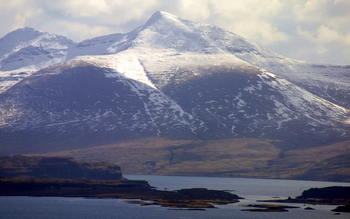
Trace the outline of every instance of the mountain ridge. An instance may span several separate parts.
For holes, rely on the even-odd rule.
[[[269,87],[261,97],[273,102],[274,110],[265,112],[267,116],[261,117],[267,121],[279,114],[280,120],[277,125],[272,126],[279,129],[281,124],[293,119],[304,118],[314,121],[312,126],[323,125],[337,126],[342,123],[347,126],[348,109],[333,104],[303,90],[303,85],[299,88],[276,75],[251,64],[247,59],[238,58],[244,54],[253,57],[263,57],[291,61],[276,54],[251,43],[236,35],[214,26],[185,20],[165,12],[156,12],[145,24],[126,34],[115,34],[91,39],[71,47],[67,46],[65,52],[66,57],[71,57],[70,61],[61,63],[39,71],[18,84],[22,86],[41,81],[40,76],[48,79],[54,75],[61,75],[69,65],[83,66],[90,65],[100,69],[96,71],[104,72],[104,77],[117,81],[130,80],[134,82],[121,82],[143,103],[146,114],[151,115],[148,106],[159,108],[164,100],[170,97],[168,104],[176,108],[181,115],[189,113],[188,118],[193,118],[197,116],[199,111],[185,105],[181,106],[171,100],[174,99],[181,102],[181,98],[172,95],[176,90],[176,86],[181,86],[189,80],[196,80],[207,77],[220,77],[229,74],[241,75],[237,71],[248,72],[254,72],[258,77],[253,78],[256,85],[249,85],[252,76],[243,75],[239,76],[246,78],[246,82],[242,81],[235,85],[245,93],[261,96],[262,85]],[[236,111],[244,113],[250,106],[240,109],[249,101],[250,95],[244,101],[240,96],[244,95],[236,89],[231,98],[239,100],[238,105],[233,104],[234,108],[228,111]],[[88,55],[74,57],[69,55],[76,48],[84,48],[84,51],[93,51],[102,44],[107,44],[92,55],[88,53]],[[51,34],[40,32],[30,28],[20,30],[46,36]],[[307,107],[303,110],[303,104],[309,107],[315,102],[314,109],[306,113]],[[210,118],[210,122],[218,122],[217,119],[202,113],[204,118]],[[18,86],[14,86],[9,91],[4,93],[5,99]],[[33,113],[32,118],[40,118],[43,113]],[[16,96],[20,95],[29,96],[19,90],[14,92]],[[282,99],[276,99],[276,94],[266,92],[278,91],[278,96],[282,95]],[[153,122],[156,118],[152,116],[150,124],[155,127],[159,125]],[[289,109],[290,106],[296,112],[300,112],[306,116],[297,115]],[[192,101],[196,102],[199,97],[194,94]],[[141,97],[143,92],[147,92],[146,99]],[[100,117],[96,114],[87,120]],[[215,71],[217,76],[211,76],[211,71]],[[42,39],[36,37],[34,42],[38,42]],[[80,122],[85,118],[71,120]],[[254,113],[243,117],[254,117]],[[65,124],[72,122],[66,121],[57,124]],[[5,111],[5,118],[15,118],[12,116],[8,117]],[[197,123],[204,124],[201,118]],[[187,112],[183,112],[183,107],[187,108]],[[202,128],[207,129],[208,127],[202,124]],[[315,109],[317,113],[310,116]],[[239,117],[238,113],[230,115]],[[201,103],[197,103],[204,107],[209,108]],[[261,108],[262,104],[253,107]],[[35,119],[34,122],[46,119]],[[332,121],[336,121],[337,124],[332,125]],[[323,112],[319,106],[324,106]],[[215,110],[209,113],[215,115]],[[41,72],[48,72],[41,76]],[[53,119],[47,116],[46,120]],[[231,89],[228,84],[226,89]],[[156,99],[150,97],[156,95]],[[249,124],[255,124],[251,120]],[[8,109],[12,107],[12,102]],[[49,124],[45,126],[53,126]]]

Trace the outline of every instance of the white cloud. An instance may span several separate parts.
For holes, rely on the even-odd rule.
[[[325,0],[321,1],[315,0],[299,0],[292,8],[293,17],[298,24],[295,37],[309,45],[304,46],[305,52],[305,56],[300,56],[310,60],[310,57],[317,57],[316,61],[350,64],[350,58],[348,58],[350,49],[350,28],[349,24],[350,16],[350,1],[346,0]]]
[[[0,15],[0,19],[2,22],[0,30],[2,35],[6,34],[9,30],[11,30],[22,27],[25,24],[26,20],[36,14],[37,9],[31,7],[29,3],[25,1],[21,0],[5,1],[7,0],[0,0],[0,7],[1,11]]]
[[[80,36],[88,36],[85,34],[81,32],[90,32],[90,37],[98,36],[98,34],[110,31],[114,32],[123,29],[117,27],[135,20],[147,19],[149,15],[154,12],[154,8],[159,4],[159,0],[72,0],[59,0],[55,1],[39,0],[0,0],[0,8],[3,13],[0,16],[1,20],[5,23],[0,30],[0,35],[2,36],[15,29],[26,26],[30,26],[40,30],[49,31],[60,34],[69,33],[67,37],[70,37],[76,40],[83,40]],[[77,29],[78,26],[86,29]],[[113,25],[116,28],[112,30]]]
[[[214,24],[248,38],[258,43],[265,45],[288,40],[288,36],[277,28],[271,21],[277,16],[279,16],[284,7],[280,0],[270,0],[267,5],[266,1],[256,0],[179,0],[173,10],[174,13],[184,18],[197,21],[205,21]]]
[[[175,8],[176,8],[178,12],[178,16],[183,17],[181,16],[185,17],[190,20],[199,21],[206,21],[210,16],[211,12],[210,5],[210,1],[208,0],[200,0],[202,1],[196,0],[178,0]]]
[[[336,41],[343,41],[343,36],[337,31],[326,26],[323,25],[319,27],[317,32],[318,36],[318,38],[317,40],[321,43],[328,43]]]
[[[350,33],[350,28],[349,24],[350,16],[350,1],[346,0],[325,0],[321,1],[317,0],[299,0],[300,3],[296,4],[293,8],[293,12],[295,20],[299,22],[306,27],[313,26],[314,34],[318,34],[320,41],[324,40],[327,41],[331,40],[330,37],[334,40],[345,40],[346,36]]]
[[[321,25],[317,30],[317,31],[312,33],[312,32],[306,30],[302,30],[300,26],[298,27],[297,32],[298,34],[306,40],[313,43],[323,44],[326,43],[331,43],[337,41],[341,42],[341,41],[345,40],[341,34],[339,32],[328,27],[323,25]]]
[[[130,20],[142,18],[146,12],[151,11],[157,6],[159,0],[146,0],[148,1],[140,0],[65,0],[51,1],[41,0],[43,7],[51,11],[56,11],[61,13],[62,15],[73,18],[94,18],[109,23],[117,24],[124,23]]]
[[[78,39],[86,39],[91,38],[91,33],[93,33],[95,37],[96,36],[101,36],[113,33],[113,29],[103,26],[93,26],[80,23],[75,23],[65,21],[59,22],[57,24],[61,30],[66,33],[62,33],[60,34],[66,35],[74,33],[75,37]]]
[[[306,0],[302,1],[297,1],[300,3],[295,4],[293,8],[293,11],[295,15],[295,19],[299,21],[308,22],[319,22],[325,19],[326,15],[325,14],[325,10],[327,7],[327,1],[321,0],[323,1],[315,0]]]

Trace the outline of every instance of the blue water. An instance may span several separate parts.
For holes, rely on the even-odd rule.
[[[125,175],[129,179],[143,179],[149,181],[150,184],[161,189],[173,190],[185,188],[202,187],[210,189],[230,190],[234,193],[245,198],[238,203],[227,205],[221,205],[214,209],[209,209],[203,211],[170,210],[167,208],[156,206],[141,206],[133,204],[126,204],[125,200],[115,199],[99,199],[50,197],[0,196],[0,218],[85,218],[148,218],[255,218],[276,218],[280,219],[287,218],[315,218],[320,219],[337,218],[341,219],[346,218],[350,218],[350,214],[346,213],[341,213],[341,215],[335,215],[331,211],[335,206],[293,204],[292,205],[302,207],[298,209],[289,209],[289,212],[274,213],[270,212],[261,213],[240,211],[245,208],[242,204],[256,203],[256,200],[263,199],[294,197],[300,195],[303,190],[314,187],[339,186],[350,186],[350,183],[319,182],[307,181],[283,180],[255,179],[231,178],[195,177],[165,176],[133,175]],[[307,211],[303,209],[308,206],[313,207],[316,211]]]

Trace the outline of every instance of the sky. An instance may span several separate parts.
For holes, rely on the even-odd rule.
[[[164,11],[192,21],[209,23],[228,30],[264,47],[287,57],[316,63],[339,64],[350,65],[350,0],[213,0],[57,0],[53,1],[45,0],[0,0],[0,18],[1,22],[0,31],[0,38],[16,29],[24,27],[32,27],[36,29],[65,36],[76,42],[95,37],[115,33],[126,33],[145,23],[155,11]]]

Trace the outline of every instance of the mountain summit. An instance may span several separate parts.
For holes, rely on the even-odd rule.
[[[40,153],[99,146],[107,144],[153,138],[162,141],[166,139],[209,142],[227,139],[268,139],[276,142],[280,151],[321,146],[350,139],[349,100],[349,66],[319,65],[289,59],[256,45],[233,33],[209,24],[198,23],[182,19],[165,12],[156,12],[145,24],[128,33],[107,35],[75,43],[64,37],[27,28],[17,30],[0,39],[1,57],[0,131],[2,140],[0,154]]]
[[[14,70],[26,67],[27,68],[37,70],[59,62],[66,61],[66,55],[70,46],[74,45],[73,41],[70,40],[65,37],[58,35],[40,31],[26,27],[14,31],[6,35],[0,39],[0,70],[5,71]]]

